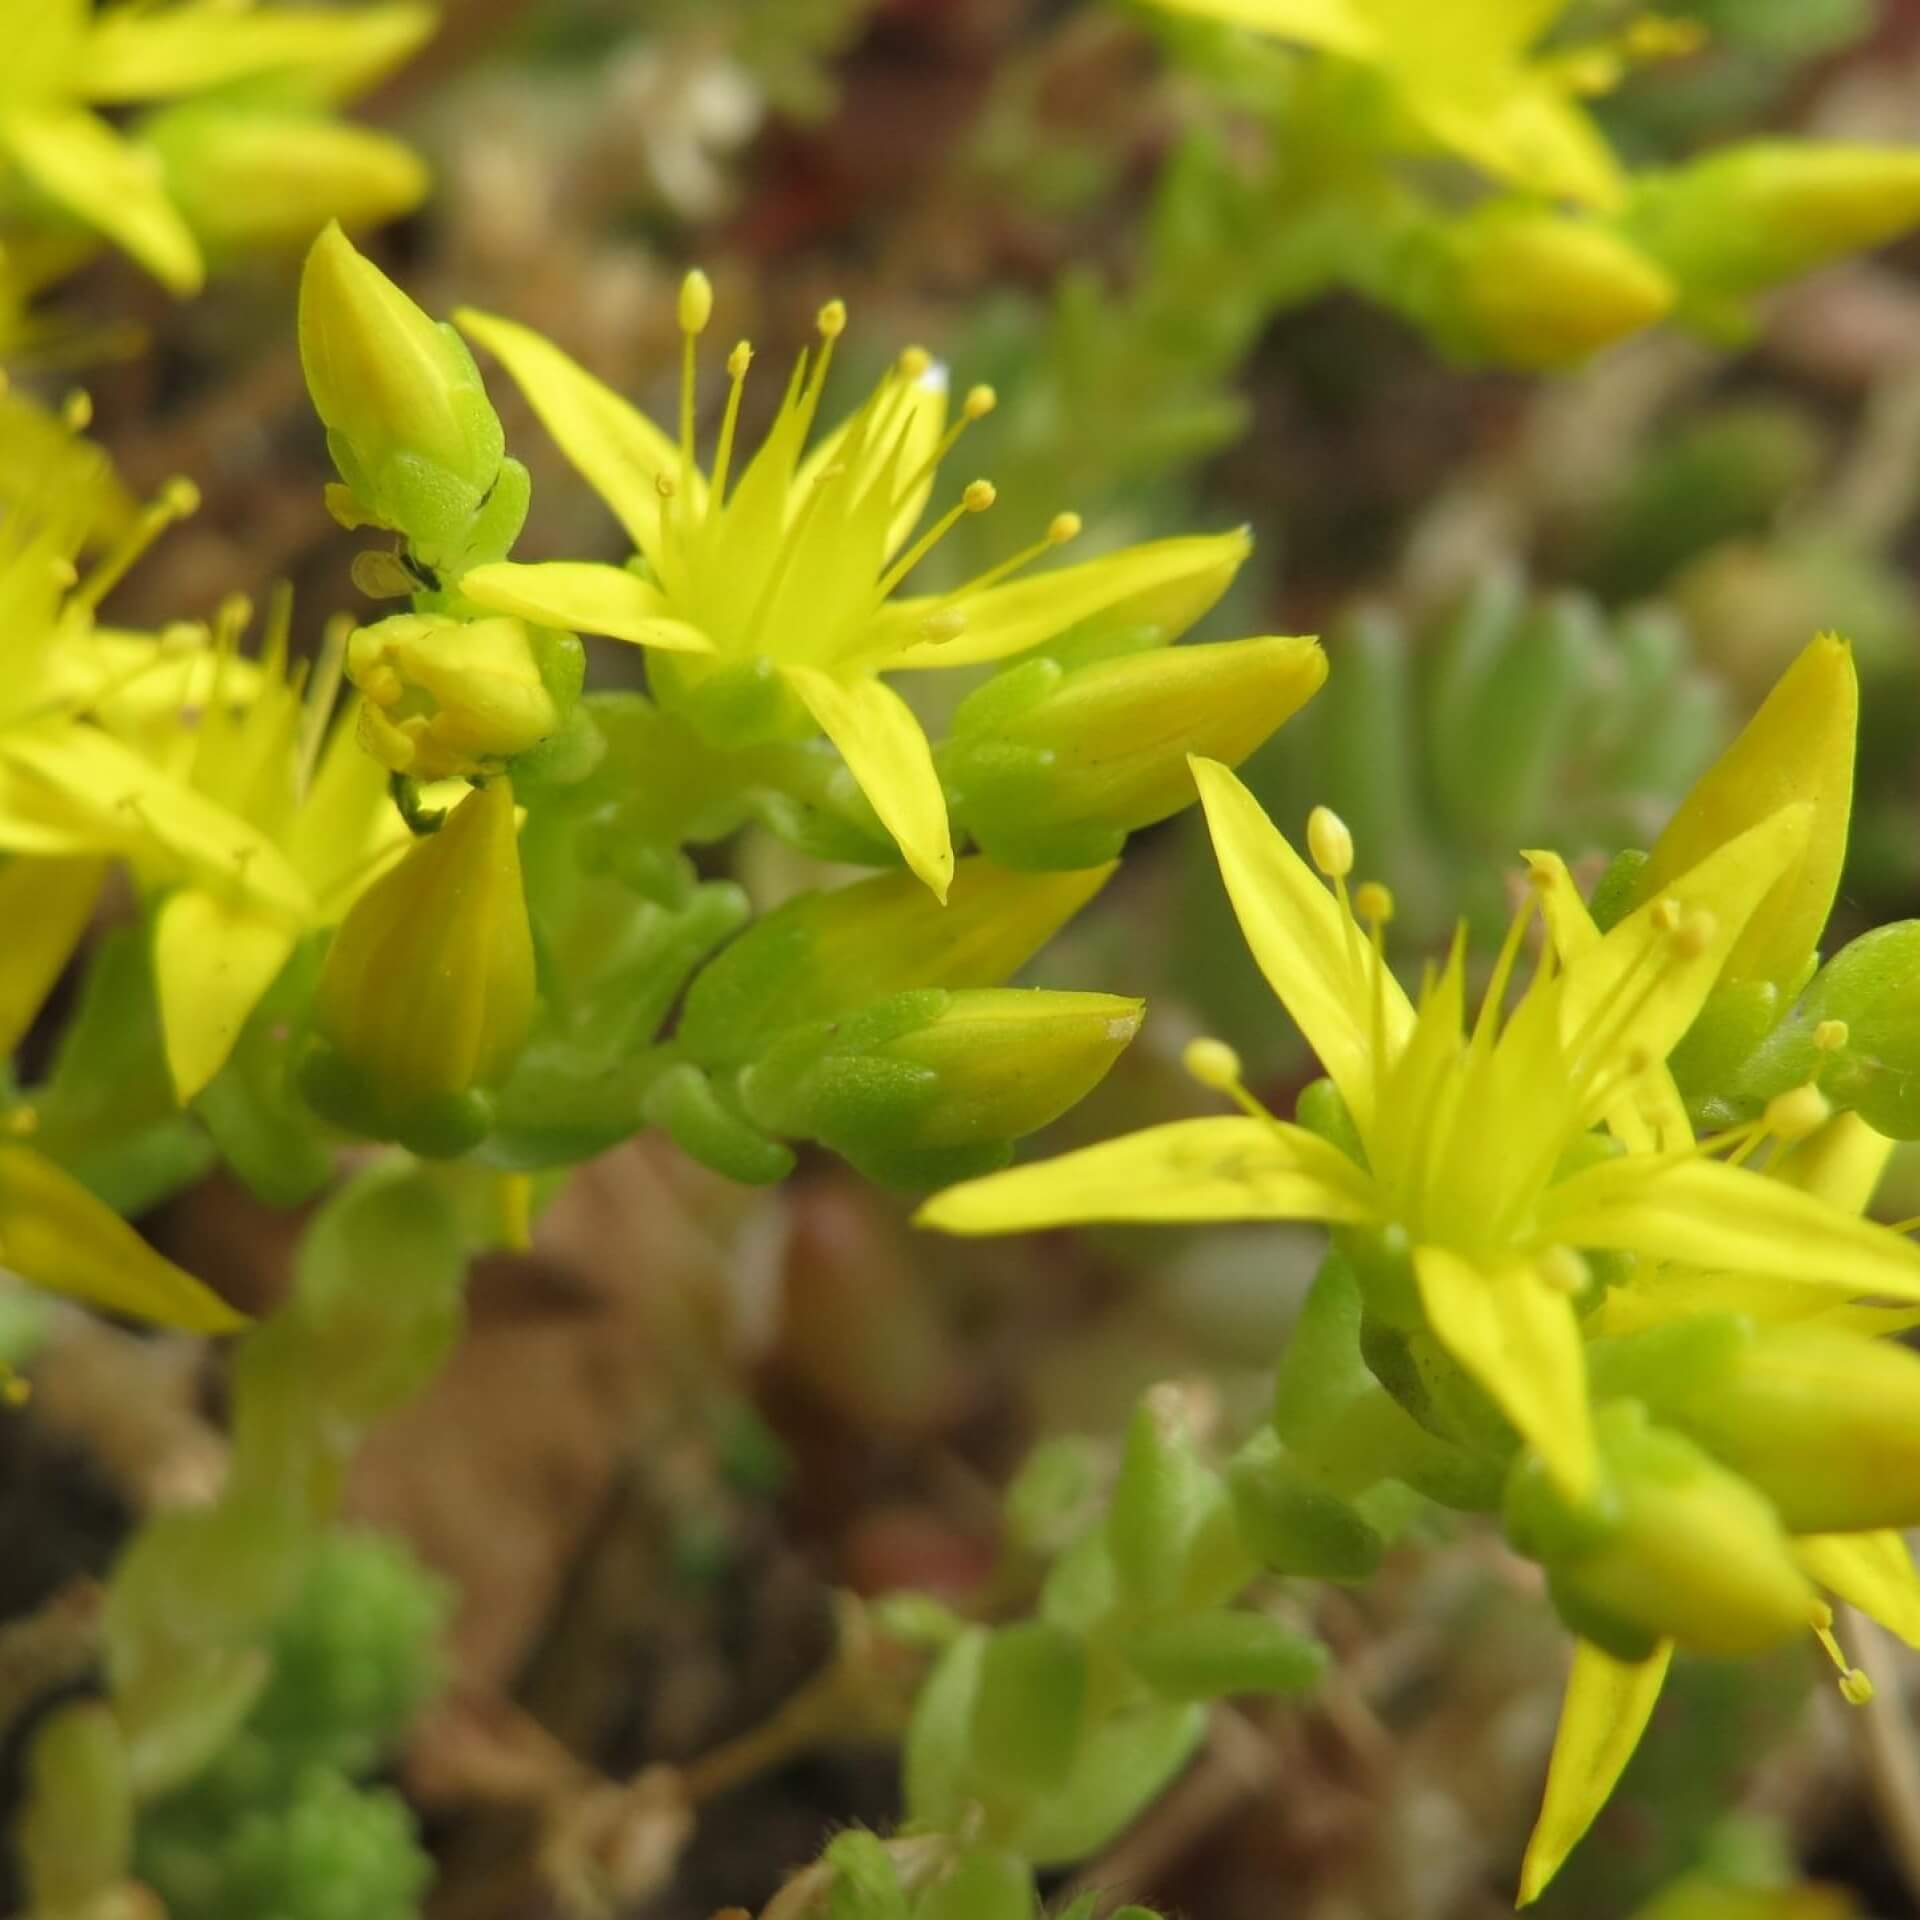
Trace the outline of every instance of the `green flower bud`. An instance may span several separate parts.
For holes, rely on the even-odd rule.
[[[1447,226],[1429,323],[1443,344],[1464,357],[1532,369],[1572,365],[1663,318],[1674,302],[1674,289],[1666,273],[1640,249],[1595,222],[1530,207],[1495,204]]]
[[[1796,1534],[1857,1532],[1920,1525],[1920,1356],[1892,1341],[1837,1330],[1785,1326],[1764,1328],[1713,1373],[1663,1415],[1768,1496],[1788,1529]]]
[[[1761,1650],[1806,1629],[1817,1597],[1796,1564],[1782,1521],[1762,1494],[1681,1435],[1652,1426],[1639,1403],[1622,1401],[1601,1408],[1595,1420],[1605,1479],[1601,1493],[1587,1508],[1571,1508],[1530,1449],[1516,1463],[1506,1494],[1505,1521],[1514,1545],[1547,1566],[1556,1602],[1576,1619],[1578,1630],[1629,1657],[1661,1637],[1711,1655],[1741,1655]]]
[[[469,351],[452,328],[436,324],[380,270],[356,251],[336,221],[313,243],[301,282],[298,331],[302,361],[314,406],[328,432],[328,448],[359,509],[378,523],[405,532],[426,564],[457,571],[505,552],[524,515],[528,489],[524,470],[504,458],[504,434]]]
[[[1144,1012],[1140,1001],[1102,994],[1002,989],[932,990],[899,995],[855,1015],[791,1030],[741,1074],[740,1091],[748,1116],[773,1133],[821,1140],[875,1178],[897,1185],[928,1185],[1004,1163],[1015,1140],[1051,1122],[1091,1091],[1137,1031]]]
[[[1767,139],[1720,149],[1679,170],[1639,175],[1621,225],[1628,236],[1670,272],[1693,301],[1724,306],[1845,255],[1878,246],[1909,229],[1920,216],[1920,152],[1907,148]]]
[[[359,741],[383,766],[417,780],[489,776],[559,732],[578,697],[585,657],[577,638],[503,617],[464,621],[437,615],[397,615],[356,631],[349,642],[345,672],[365,697],[360,712]]]
[[[502,778],[467,795],[437,833],[419,842],[358,900],[333,938],[316,995],[317,1024],[327,1046],[310,1060],[302,1079],[310,1098],[334,1119],[379,1137],[392,1137],[426,1153],[463,1151],[485,1132],[487,1113],[477,1094],[504,1076],[526,1038],[536,1007],[534,959],[522,884],[511,783]]]
[[[1084,865],[1115,856],[1128,833],[1178,812],[1196,797],[1186,757],[1195,752],[1236,766],[1316,692],[1326,675],[1326,657],[1313,639],[1276,637],[1141,651],[1070,670],[1053,658],[1034,659],[990,681],[960,705],[941,758],[956,817],[990,855],[1012,866]]]
[[[160,113],[142,124],[141,139],[159,155],[168,194],[202,245],[212,256],[304,245],[331,219],[356,227],[378,225],[411,211],[425,197],[430,181],[424,162],[399,139],[318,115],[281,113],[196,104]]]
[[[762,919],[701,972],[688,992],[676,1039],[688,1056],[709,1067],[741,1066],[788,1028],[841,1015],[911,988],[991,988],[1013,975],[1110,878],[1112,867],[1048,874],[1014,875],[977,856],[958,861],[944,908],[913,874],[885,874],[838,890],[804,894]]]

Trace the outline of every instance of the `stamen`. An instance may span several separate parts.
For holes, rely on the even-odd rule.
[[[1766,1132],[1784,1144],[1793,1144],[1816,1132],[1832,1115],[1832,1105],[1814,1084],[1808,1083],[1776,1096],[1768,1102],[1761,1120]]]
[[[679,443],[682,477],[691,503],[694,461],[694,437],[698,339],[709,323],[713,307],[713,289],[707,275],[697,268],[685,275],[678,298],[678,322],[683,335],[680,404],[680,434]]]
[[[1355,889],[1353,899],[1354,911],[1368,923],[1372,956],[1370,992],[1370,1036],[1371,1056],[1376,1077],[1385,1071],[1385,979],[1387,970],[1384,930],[1394,915],[1394,902],[1391,890],[1379,881],[1367,881]]]
[[[952,528],[964,516],[985,511],[994,504],[996,493],[991,482],[981,479],[969,483],[958,503],[944,514],[887,569],[876,586],[875,598],[885,600]]]
[[[1833,1616],[1830,1606],[1816,1601],[1811,1618],[1812,1630],[1838,1672],[1838,1689],[1849,1705],[1864,1706],[1874,1698],[1873,1684],[1867,1674],[1848,1660],[1833,1631]]]
[[[1537,885],[1529,887],[1527,897],[1513,918],[1504,937],[1492,975],[1485,990],[1470,1042],[1473,1048],[1492,1044],[1498,1036],[1500,1018],[1521,946],[1540,896]]]
[[[719,435],[708,496],[708,514],[717,514],[723,507],[745,379],[753,358],[751,343],[743,339],[733,348],[726,363],[730,384]]]
[[[70,431],[77,434],[83,432],[91,425],[93,417],[93,403],[90,394],[84,389],[77,388],[70,391],[63,400],[60,411],[63,425]]]
[[[1586,1258],[1575,1248],[1562,1244],[1556,1244],[1546,1249],[1536,1260],[1536,1271],[1543,1282],[1553,1290],[1569,1297],[1577,1297],[1591,1285],[1592,1271]]]
[[[997,394],[991,386],[979,384],[969,389],[962,403],[959,416],[947,429],[930,454],[896,490],[894,498],[897,503],[909,498],[931,479],[956,446],[969,426],[993,411],[997,405]]]
[[[1182,1053],[1182,1066],[1192,1079],[1211,1090],[1225,1094],[1249,1117],[1277,1126],[1275,1118],[1247,1089],[1244,1082],[1242,1063],[1236,1051],[1226,1043],[1211,1037],[1199,1037],[1187,1043]]]
[[[1837,1053],[1848,1045],[1851,1034],[1846,1020],[1829,1018],[1817,1023],[1812,1038],[1815,1049],[1823,1053]]]
[[[1342,880],[1353,870],[1354,845],[1350,831],[1338,815],[1325,806],[1315,806],[1310,813],[1307,825],[1307,836],[1310,855],[1319,871],[1329,879]]]
[[[198,511],[201,500],[198,490],[189,479],[176,478],[166,483],[154,501],[144,508],[128,532],[75,589],[73,600],[88,612],[96,610],[103,599],[168,527]]]
[[[342,679],[349,640],[354,626],[351,615],[335,615],[325,626],[314,672],[307,688],[297,737],[295,793],[303,799],[311,785]]]
[[[951,602],[969,598],[997,585],[1043,556],[1049,551],[1078,537],[1083,525],[1080,515],[1063,511],[1050,522],[1042,539],[991,566],[953,590],[945,598]]]

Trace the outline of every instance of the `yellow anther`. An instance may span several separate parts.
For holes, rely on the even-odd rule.
[[[736,382],[745,379],[755,353],[750,342],[743,339],[737,343],[728,356],[726,367],[729,377]]]
[[[1676,951],[1681,959],[1690,960],[1698,958],[1710,949],[1718,933],[1717,919],[1709,909],[1697,907],[1687,912],[1673,937]]]
[[[75,388],[66,395],[61,406],[61,417],[64,425],[72,432],[82,432],[91,424],[93,416],[93,402],[87,390]]]
[[[991,413],[997,405],[997,393],[991,385],[979,384],[969,389],[962,402],[962,412],[969,421],[976,421]]]
[[[1832,1609],[1823,1602],[1816,1601],[1810,1611],[1810,1623],[1817,1639],[1837,1670],[1839,1691],[1849,1704],[1862,1707],[1874,1697],[1874,1686],[1866,1673],[1849,1662],[1834,1633]]]
[[[1849,1024],[1844,1020],[1831,1018],[1818,1021],[1812,1036],[1813,1044],[1817,1051],[1828,1053],[1840,1052],[1847,1046],[1850,1036]]]
[[[1360,884],[1354,891],[1353,902],[1356,917],[1374,927],[1384,927],[1392,921],[1396,909],[1392,891],[1380,881],[1368,881]]]
[[[64,556],[54,556],[48,563],[48,572],[55,585],[62,590],[69,589],[77,584],[80,576],[72,561]]]
[[[990,480],[977,479],[968,484],[963,494],[963,504],[967,513],[982,513],[993,505],[997,497],[996,489]]]
[[[1682,909],[1679,901],[1671,896],[1663,896],[1654,903],[1649,914],[1650,923],[1656,931],[1664,935],[1671,935],[1679,929],[1682,919]]]
[[[1313,862],[1321,873],[1331,879],[1343,879],[1351,872],[1354,861],[1354,844],[1350,830],[1338,815],[1325,806],[1316,806],[1311,811],[1307,825],[1308,848]]]
[[[1838,1686],[1842,1697],[1851,1705],[1858,1707],[1867,1705],[1874,1697],[1875,1689],[1869,1676],[1859,1667],[1850,1667],[1839,1676]]]
[[[1832,1116],[1831,1104],[1815,1085],[1807,1083],[1778,1095],[1769,1101],[1764,1111],[1763,1124],[1766,1132],[1782,1142],[1790,1144],[1805,1138],[1820,1128]]]
[[[817,328],[823,339],[830,341],[837,339],[845,330],[848,319],[848,311],[844,301],[837,298],[829,301],[820,308],[816,317]]]
[[[900,373],[909,381],[916,381],[924,377],[934,365],[932,354],[925,347],[911,346],[901,352],[898,364]]]
[[[662,500],[672,500],[678,492],[678,482],[670,472],[663,470],[655,474],[655,489]]]
[[[1548,1248],[1537,1260],[1536,1269],[1541,1280],[1554,1291],[1575,1298],[1585,1291],[1591,1283],[1592,1275],[1589,1263],[1579,1251],[1569,1246],[1557,1244]]]
[[[1078,537],[1084,527],[1080,514],[1070,511],[1064,511],[1055,515],[1048,525],[1046,538],[1049,545],[1062,545]]]
[[[684,333],[694,336],[701,334],[709,323],[713,309],[714,297],[711,281],[702,270],[695,268],[687,273],[681,284],[678,299],[678,325]]]
[[[1233,1048],[1217,1038],[1199,1037],[1188,1042],[1182,1053],[1182,1065],[1187,1074],[1201,1085],[1220,1092],[1233,1093],[1240,1089],[1243,1079],[1242,1061]]]
[[[165,483],[159,494],[158,503],[172,518],[188,518],[199,510],[201,503],[200,491],[193,481],[183,476],[176,476]]]
[[[387,707],[398,704],[404,696],[405,686],[398,672],[389,665],[382,664],[363,674],[360,685],[363,696],[378,706]]]
[[[929,613],[921,622],[920,631],[924,640],[935,643],[952,640],[965,631],[967,623],[964,612],[956,608],[942,608]]]

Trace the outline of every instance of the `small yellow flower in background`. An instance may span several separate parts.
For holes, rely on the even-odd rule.
[[[991,389],[971,389],[950,425],[945,373],[918,349],[904,353],[850,418],[814,440],[814,424],[846,310],[836,301],[820,312],[818,349],[795,368],[776,419],[751,457],[736,457],[736,427],[752,351],[743,341],[728,355],[729,390],[710,471],[695,456],[695,348],[711,317],[712,291],[697,272],[686,279],[679,306],[685,341],[679,434],[667,434],[538,335],[509,321],[467,311],[456,316],[461,329],[501,360],[566,454],[617,514],[640,555],[636,569],[566,562],[480,565],[459,586],[475,604],[551,627],[606,635],[647,647],[654,690],[711,736],[738,742],[823,731],[834,743],[913,871],[943,896],[954,868],[946,805],[929,744],[910,707],[879,677],[890,670],[970,666],[1026,651],[1096,615],[1180,633],[1218,600],[1250,546],[1245,533],[1157,542],[1016,581],[1008,577],[1078,535],[1079,517],[1063,512],[1026,548],[975,580],[945,593],[902,597],[899,590],[960,516],[993,506],[991,483],[974,479],[918,534],[945,462],[968,424],[993,408]]]
[[[369,86],[408,55],[433,28],[433,9],[407,2],[352,11],[315,8],[263,9],[208,0],[149,6],[128,0],[96,10],[89,0],[33,0],[13,26],[0,83],[0,166],[17,173],[69,214],[117,244],[177,293],[195,292],[204,276],[200,250],[187,220],[169,196],[161,158],[93,111],[172,99],[268,78],[318,105]]]
[[[1531,51],[1566,7],[1565,0],[1462,0],[1446,5],[1421,4],[1419,0],[1154,0],[1168,11],[1217,20],[1294,41],[1371,69],[1381,77],[1418,137],[1513,185],[1608,210],[1621,204],[1626,187],[1619,163],[1577,97],[1618,79],[1620,60],[1536,55]],[[1649,54],[1664,50],[1647,44],[1636,51]]]

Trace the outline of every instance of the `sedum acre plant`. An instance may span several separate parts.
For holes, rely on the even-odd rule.
[[[470,1259],[528,1239],[565,1172],[650,1129],[729,1180],[770,1185],[823,1148],[957,1236],[1103,1222],[1269,1221],[1325,1229],[1324,1255],[1277,1370],[1269,1416],[1235,1432],[1202,1387],[1152,1387],[1114,1445],[1045,1442],[1007,1489],[996,1574],[963,1604],[889,1594],[870,1617],[921,1674],[905,1729],[901,1832],[843,1831],[768,1911],[841,1920],[1033,1920],[1040,1875],[1099,1855],[1173,1783],[1233,1697],[1309,1695],[1333,1658],[1309,1630],[1312,1582],[1362,1583],[1438,1510],[1497,1519],[1575,1644],[1521,1900],[1545,1889],[1612,1793],[1680,1652],[1740,1658],[1811,1637],[1856,1705],[1872,1691],[1834,1636],[1840,1602],[1920,1646],[1920,1582],[1901,1532],[1920,1516],[1920,1249],[1869,1212],[1895,1141],[1920,1139],[1920,921],[1877,927],[1824,955],[1847,846],[1860,699],[1847,643],[1816,637],[1643,850],[1619,846],[1712,752],[1717,712],[1669,626],[1490,584],[1432,636],[1365,614],[1338,641],[1333,687],[1248,785],[1236,774],[1329,679],[1315,638],[1192,639],[1250,557],[1245,527],[1119,544],[1099,489],[1218,442],[1235,419],[1206,393],[1274,311],[1342,286],[1394,307],[1457,359],[1559,367],[1666,316],[1730,339],[1766,290],[1920,217],[1913,154],[1775,140],[1635,170],[1584,103],[1693,33],[1645,19],[1583,42],[1549,5],[1419,9],[1386,0],[1161,0],[1167,43],[1263,121],[1271,170],[1251,183],[1191,142],[1161,190],[1147,284],[1109,311],[1076,279],[1037,400],[970,385],[909,344],[849,404],[836,388],[848,309],[830,300],[783,385],[761,394],[746,340],[703,376],[717,295],[698,269],[677,287],[678,410],[660,424],[519,320],[464,308],[435,320],[344,231],[413,205],[425,176],[407,148],[331,117],[418,43],[429,9],[51,0],[28,20],[0,91],[5,351],[34,344],[34,299],[104,239],[181,293],[232,254],[307,242],[296,341],[365,600],[303,651],[283,592],[249,658],[245,602],[150,632],[108,624],[107,596],[196,498],[179,480],[142,508],[67,412],[1,395],[0,1029],[15,1057],[0,1107],[0,1259],[24,1281],[121,1314],[235,1341],[227,1358],[230,1459],[217,1490],[144,1518],[104,1584],[96,1686],[26,1728],[15,1851],[30,1920],[115,1920],[160,1896],[178,1920],[417,1911],[430,1870],[401,1799],[369,1781],[436,1684],[441,1595],[402,1560],[336,1529],[360,1438],[427,1385],[459,1339]],[[1195,1039],[1185,1067],[1230,1106],[1012,1168],[1015,1149],[1097,1088],[1142,1028],[1131,994],[1010,984],[1111,879],[1134,837],[1198,805],[1244,941],[1321,1072],[1284,1116],[1256,1098],[1231,1047]],[[127,1224],[220,1166],[270,1207],[313,1206],[284,1303],[252,1324]],[[534,485],[492,402],[497,365],[616,522],[623,556],[521,551]],[[726,849],[755,834],[793,854],[777,904],[741,884]],[[1317,793],[1296,844],[1260,803],[1292,783]],[[1280,43],[1227,75],[1221,26]],[[1489,941],[1470,933],[1513,878],[1519,906]],[[958,459],[999,446],[1009,497]],[[1702,1869],[1647,1913],[1720,1894]],[[1569,861],[1599,842],[1616,858],[1587,886]]]

